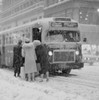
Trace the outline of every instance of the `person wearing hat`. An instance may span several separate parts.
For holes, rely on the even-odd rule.
[[[30,43],[29,39],[26,39],[25,44],[23,44],[23,45],[22,49],[23,47],[22,52],[22,56],[25,57],[25,73],[27,77],[28,82],[29,81],[34,81],[35,79],[34,80],[35,76],[35,72],[37,72],[36,59],[37,59],[36,56],[35,52],[35,48],[38,44],[39,42],[35,40],[34,42]]]
[[[14,74],[15,78],[17,74],[18,77],[20,77],[20,68],[22,64],[22,57],[21,53],[22,47],[22,40],[19,40],[17,44],[13,49],[13,60]]]

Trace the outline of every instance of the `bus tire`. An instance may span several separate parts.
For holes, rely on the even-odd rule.
[[[62,73],[68,75],[70,74],[71,70],[72,69],[64,69],[63,71],[62,69]]]

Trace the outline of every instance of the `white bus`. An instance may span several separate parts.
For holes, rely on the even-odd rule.
[[[48,54],[49,61],[50,65],[50,71],[54,71],[53,72],[60,70],[64,73],[69,74],[72,68],[73,69],[79,69],[83,67],[84,66],[82,58],[81,42],[81,38],[80,33],[78,26],[78,22],[74,21],[69,18],[53,17],[49,18],[45,18],[32,22],[31,23],[20,26],[10,29],[3,31],[0,32],[0,43],[1,59],[1,65],[4,66],[12,66],[13,64],[13,46],[17,44],[18,39],[22,39],[24,42],[24,38],[29,38],[31,42],[34,40],[39,40],[43,43],[47,45],[49,49]]]

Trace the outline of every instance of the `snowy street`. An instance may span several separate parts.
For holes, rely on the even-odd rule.
[[[23,80],[19,79],[21,78],[16,78],[13,76],[13,72],[6,69],[0,69],[0,100],[99,100],[99,64],[95,64],[92,66],[88,66],[90,65],[85,64],[85,67],[80,70],[72,70],[69,76],[68,77],[64,76],[58,76],[50,77],[50,78],[49,82],[43,81],[45,82],[39,82],[39,76],[38,79],[37,77],[35,82],[27,82]]]
[[[99,100],[99,0],[0,0],[0,100]]]

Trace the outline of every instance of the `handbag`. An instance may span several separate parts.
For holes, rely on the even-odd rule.
[[[20,73],[21,79],[25,80],[25,67],[23,65],[21,68],[21,72]]]
[[[40,71],[41,69],[40,63],[36,63],[38,73]]]

